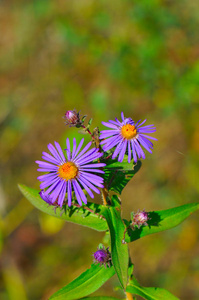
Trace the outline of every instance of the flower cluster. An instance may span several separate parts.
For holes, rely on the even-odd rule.
[[[142,211],[138,210],[137,213],[132,212],[132,220],[130,224],[130,226],[134,231],[137,227],[138,229],[142,226],[146,226],[148,225],[147,221],[149,220],[148,213],[144,210]]]
[[[112,119],[107,122],[102,122],[103,125],[112,129],[101,131],[100,139],[102,140],[101,143],[103,146],[103,150],[107,151],[115,147],[116,147],[111,158],[115,159],[118,155],[118,161],[121,162],[123,161],[126,150],[128,153],[128,162],[130,163],[132,155],[135,163],[136,163],[139,157],[145,159],[145,154],[141,147],[144,147],[148,152],[152,153],[153,145],[149,139],[156,140],[156,138],[148,136],[148,133],[156,132],[156,128],[152,125],[142,126],[146,121],[141,122],[140,120],[136,123],[130,118],[124,118],[124,115],[122,111],[121,115],[122,121],[121,123],[116,117],[114,122]]]
[[[96,147],[89,150],[92,142],[89,143],[81,150],[84,140],[83,138],[78,146],[75,137],[71,148],[68,137],[66,141],[66,149],[62,150],[59,143],[49,144],[48,147],[49,153],[44,152],[42,157],[44,161],[35,161],[39,166],[38,171],[46,173],[38,177],[38,180],[41,181],[40,188],[40,196],[47,204],[61,207],[66,203],[70,208],[74,195],[80,207],[83,203],[87,204],[87,199],[84,192],[87,192],[90,197],[94,198],[93,192],[100,193],[99,188],[103,188],[103,177],[100,175],[104,174],[103,168],[107,165],[99,160],[105,152],[111,150],[111,154],[104,157],[110,157],[112,154],[112,159],[118,157],[119,162],[123,162],[126,153],[128,156],[128,163],[133,158],[135,164],[139,158],[145,158],[145,154],[142,147],[146,149],[148,152],[152,153],[153,145],[149,139],[157,140],[147,134],[156,132],[156,128],[152,125],[143,126],[146,120],[135,123],[131,118],[125,118],[123,112],[121,113],[122,123],[117,119],[101,123],[111,129],[101,131],[100,136],[98,128],[94,130],[93,135],[89,129],[91,119],[87,127],[84,126],[85,115],[81,120],[79,113],[75,109],[66,111],[64,118],[66,125],[78,127],[83,127],[91,136],[92,141],[94,141]],[[138,218],[136,213],[135,218]]]

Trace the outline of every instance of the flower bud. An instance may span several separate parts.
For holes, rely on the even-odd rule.
[[[148,225],[147,221],[149,220],[148,213],[144,211],[146,210],[141,211],[139,209],[137,213],[134,213],[133,211],[132,216],[132,220],[130,225],[134,231],[135,228],[140,228],[142,226],[146,226]]]
[[[66,111],[65,116],[64,114],[65,124],[71,126],[69,127],[75,126],[73,127],[77,126],[77,127],[79,126],[80,127],[82,123],[80,120],[80,117],[79,112],[78,112],[74,109],[75,110],[70,110]]]
[[[100,267],[102,264],[106,267],[107,264],[110,268],[111,256],[109,250],[102,245],[101,245],[97,248],[98,250],[93,254],[94,258],[94,263],[100,263]]]

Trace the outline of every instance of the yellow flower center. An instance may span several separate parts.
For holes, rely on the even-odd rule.
[[[78,173],[78,169],[76,165],[72,162],[68,162],[64,163],[65,164],[59,166],[57,173],[60,178],[65,180],[66,181],[67,181],[76,177]]]
[[[128,139],[128,140],[133,138],[137,135],[137,131],[134,125],[128,124],[124,125],[123,125],[121,129],[121,133],[123,137],[123,138]]]

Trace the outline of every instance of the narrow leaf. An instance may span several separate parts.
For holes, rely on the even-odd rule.
[[[119,298],[112,297],[106,296],[97,296],[95,297],[91,297],[81,298],[81,300],[118,300]]]
[[[105,268],[104,266],[96,265],[92,264],[90,268],[84,272],[78,277],[66,286],[61,289],[50,297],[50,299],[66,300],[76,300],[76,299],[84,297],[92,293],[98,289],[109,279],[115,274],[115,270],[114,270],[113,266]]]
[[[121,284],[124,289],[126,288],[128,277],[128,265],[129,259],[128,248],[127,244],[123,244],[124,233],[125,227],[121,218],[121,212],[119,207],[104,207],[103,214],[103,215],[106,219],[109,227],[111,242],[111,250],[112,262]],[[117,197],[115,194],[113,197]]]
[[[89,227],[98,231],[106,231],[108,228],[106,221],[104,218],[102,218],[101,210],[103,206],[92,203],[88,203],[88,204],[79,208],[79,207],[72,206],[66,210],[60,209],[60,207],[56,208],[56,212],[54,209],[55,207],[50,206],[44,201],[43,201],[39,195],[39,191],[35,189],[30,188],[24,185],[19,185],[19,188],[22,193],[31,203],[34,206],[45,213],[60,219],[78,224]]]
[[[181,206],[170,209],[158,211],[148,212],[150,220],[148,222],[149,226],[145,226],[138,229],[133,230],[129,227],[129,222],[125,220],[125,222],[127,226],[127,231],[125,235],[125,241],[127,242],[131,242],[147,235],[163,231],[174,227],[181,223],[184,220],[192,213],[198,209],[199,209],[199,203],[189,203],[191,204],[186,204]]]
[[[127,287],[126,291],[130,293],[138,295],[148,300],[179,300],[179,298],[178,298],[173,295],[168,291],[164,289],[160,288],[150,287],[141,287],[140,285],[134,277],[133,276],[133,280],[131,280],[129,285]]]

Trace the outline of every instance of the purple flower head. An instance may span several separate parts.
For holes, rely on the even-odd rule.
[[[114,147],[116,147],[113,153],[112,158],[114,159],[119,155],[118,159],[119,163],[123,161],[126,150],[128,153],[128,162],[130,163],[132,155],[135,163],[136,163],[139,157],[145,159],[145,154],[142,148],[143,146],[148,152],[152,153],[153,145],[149,139],[156,140],[158,139],[148,136],[148,133],[156,132],[156,128],[152,125],[142,126],[146,121],[141,122],[140,120],[136,123],[130,118],[124,118],[124,115],[122,111],[121,115],[122,121],[121,123],[116,117],[115,121],[109,120],[109,122],[102,122],[102,124],[110,128],[109,130],[105,130],[101,131],[100,139],[102,140],[101,142],[104,151],[108,151]]]
[[[101,266],[103,264],[106,268],[106,265],[107,263],[110,268],[111,257],[110,253],[108,249],[107,247],[107,249],[102,245],[101,245],[97,248],[98,250],[93,254],[94,258],[94,263],[100,263]]]
[[[137,213],[134,213],[133,211],[132,216],[132,220],[130,226],[133,228],[131,229],[140,228],[142,226],[146,226],[148,225],[147,221],[151,218],[148,217],[148,213],[144,211],[146,210],[141,211],[139,209]]]
[[[47,173],[38,177],[38,179],[42,182],[40,186],[42,190],[47,188],[45,195],[49,195],[49,199],[53,204],[57,199],[57,204],[62,207],[67,191],[67,198],[68,206],[71,206],[72,198],[72,192],[74,192],[79,205],[82,205],[82,201],[87,205],[87,199],[83,191],[84,188],[91,198],[94,198],[92,190],[99,194],[100,192],[97,187],[103,188],[103,178],[93,173],[105,173],[100,168],[106,165],[103,163],[90,163],[104,155],[98,152],[98,149],[94,148],[88,150],[92,143],[89,143],[81,150],[84,140],[83,138],[78,146],[76,143],[76,138],[73,139],[73,147],[71,150],[69,140],[67,137],[66,143],[67,147],[66,152],[66,158],[59,144],[55,141],[55,147],[51,144],[47,145],[51,154],[44,152],[42,158],[46,161],[35,161],[39,166],[38,171]]]
[[[79,112],[77,113],[78,112],[74,109],[75,110],[70,110],[66,111],[65,116],[64,114],[65,124],[71,126],[69,127],[76,126],[81,126],[81,124]]]

